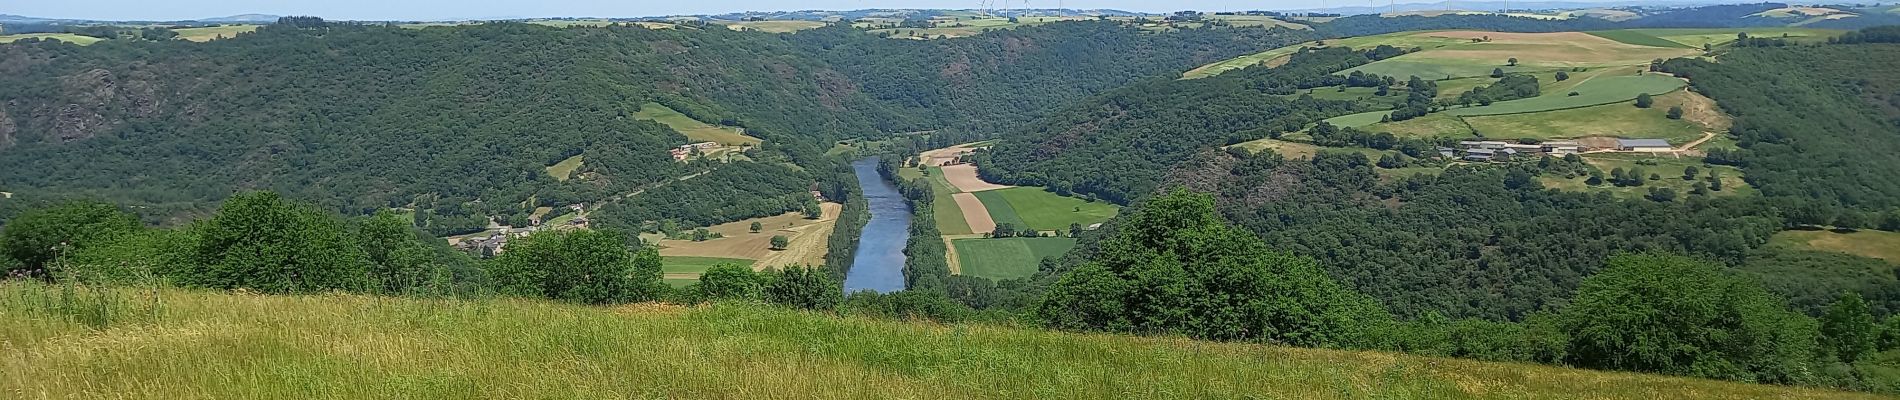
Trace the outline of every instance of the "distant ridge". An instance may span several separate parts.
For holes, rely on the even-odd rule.
[[[258,14],[243,14],[224,17],[200,19],[196,21],[209,22],[232,22],[255,23],[268,23],[277,21],[280,17],[276,15]]]

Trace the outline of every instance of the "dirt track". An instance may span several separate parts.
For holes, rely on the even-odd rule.
[[[992,232],[996,229],[996,224],[981,201],[973,193],[956,193],[951,195],[963,213],[964,218],[970,227],[972,232],[983,233]]]

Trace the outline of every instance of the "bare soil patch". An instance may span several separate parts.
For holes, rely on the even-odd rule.
[[[930,150],[920,153],[919,157],[923,164],[929,166],[946,166],[954,163],[956,158],[962,154],[971,152],[976,148],[981,146],[973,146],[978,143],[971,143],[937,149]]]
[[[1015,186],[993,184],[985,181],[978,177],[976,166],[966,164],[962,165],[942,166],[943,177],[962,192],[975,192],[1010,188]]]
[[[951,195],[954,200],[963,212],[963,216],[973,232],[993,232],[997,225],[985,206],[978,197],[971,193],[956,193]]]

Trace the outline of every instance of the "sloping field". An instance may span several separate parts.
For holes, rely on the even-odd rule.
[[[1874,399],[1874,395],[1663,376],[1391,354],[1060,332],[982,325],[949,325],[837,316],[738,304],[688,308],[657,304],[594,307],[516,299],[446,300],[346,295],[262,296],[165,289],[154,292],[81,290],[77,297],[118,318],[98,329],[78,322],[68,313],[37,305],[57,297],[56,289],[21,283],[0,283],[0,359],[7,360],[7,373],[0,375],[0,392],[23,398],[218,399],[530,398],[835,399],[1118,399],[1122,398],[1405,399],[1610,399],[1633,398],[1710,399]]]
[[[801,250],[801,246],[815,246],[819,249],[826,248],[829,233],[842,209],[842,203],[821,203],[823,215],[817,220],[805,219],[800,213],[788,213],[771,217],[745,220],[708,227],[709,231],[721,234],[723,238],[696,242],[689,240],[658,240],[662,257],[697,257],[730,258],[761,261],[756,267],[778,267],[790,264],[822,264],[823,252],[819,251],[814,258],[808,248]],[[788,236],[792,250],[775,251],[770,249],[770,237],[779,235]],[[752,233],[749,226],[753,222],[759,222],[763,229],[758,233]],[[797,257],[787,257],[783,253],[798,252]]]
[[[961,274],[997,280],[1014,279],[1028,277],[1038,272],[1042,260],[1061,256],[1076,245],[1076,239],[1054,237],[1048,238],[958,239],[951,242],[959,261]]]
[[[1770,37],[1779,38],[1784,36],[1806,42],[1820,41],[1828,37],[1839,35],[1842,31],[1822,29],[1778,27],[1766,27],[1762,28],[1724,28],[1702,29],[1630,29],[1629,31],[1656,37],[1696,48],[1706,45],[1719,46],[1733,42],[1738,39],[1738,33],[1746,33],[1752,37]]]
[[[32,33],[30,34],[4,35],[0,35],[0,43],[9,43],[20,40],[32,38],[36,38],[44,40],[56,40],[81,45],[89,45],[105,39],[66,33]]]
[[[1612,30],[1608,31],[1592,31],[1587,33],[1607,39],[1623,43],[1642,46],[1661,47],[1675,47],[1690,48],[1691,46],[1647,34],[1633,30]]]
[[[1727,127],[1706,125],[1697,119],[1710,119],[1703,115],[1689,116],[1696,112],[1718,112],[1712,109],[1686,104],[1691,96],[1701,97],[1686,91],[1677,91],[1657,98],[1655,106],[1647,109],[1636,108],[1632,104],[1623,102],[1581,108],[1532,113],[1466,117],[1462,120],[1483,137],[1498,139],[1532,138],[1541,139],[1578,138],[1595,136],[1608,137],[1665,139],[1678,146],[1698,139],[1706,132],[1725,132]],[[1672,106],[1685,106],[1685,119],[1666,118],[1667,109]]]
[[[642,105],[641,109],[635,113],[635,118],[653,121],[663,124],[680,133],[693,142],[715,142],[728,146],[750,145],[755,146],[763,141],[758,138],[744,135],[739,128],[716,126],[694,119],[658,103],[650,102]]]
[[[808,29],[813,29],[826,26],[826,23],[818,21],[775,20],[773,21],[734,21],[718,22],[730,29],[737,30],[752,30],[770,33],[790,33]]]
[[[1012,186],[989,183],[981,179],[978,175],[976,166],[969,164],[955,165],[941,167],[941,176],[960,191],[965,192],[978,192],[1011,188]]]
[[[1001,221],[994,220],[995,211],[988,208],[986,204],[974,194],[960,192],[951,194],[951,200],[960,211],[960,215],[968,229],[973,233],[988,233],[994,231],[999,222],[1019,223],[1015,220]],[[939,232],[943,234],[954,234],[947,232]]]
[[[584,155],[575,155],[553,165],[546,167],[547,174],[559,181],[566,181],[571,178],[572,174],[583,165]]]
[[[1398,77],[1416,76],[1433,79],[1489,75],[1495,69],[1503,69],[1507,72],[1529,71],[1581,67],[1595,67],[1644,64],[1655,58],[1670,58],[1691,55],[1697,51],[1679,46],[1659,47],[1625,43],[1582,32],[1536,33],[1515,33],[1472,31],[1442,31],[1412,34],[1418,36],[1464,41],[1459,43],[1408,54],[1368,64],[1342,72],[1360,71]],[[1511,57],[1520,60],[1515,67],[1506,65]]]
[[[1885,260],[1891,263],[1900,264],[1900,233],[1869,230],[1862,230],[1845,233],[1821,230],[1813,231],[1784,231],[1776,234],[1771,241],[1791,243],[1819,250],[1838,252]]]
[[[1646,74],[1638,76],[1610,76],[1598,77],[1576,85],[1572,91],[1577,92],[1578,96],[1569,96],[1568,92],[1546,93],[1538,97],[1493,103],[1492,105],[1450,109],[1442,112],[1459,116],[1499,115],[1547,111],[1592,106],[1633,100],[1641,94],[1659,95],[1678,90],[1687,85],[1686,81],[1665,74]]]
[[[224,26],[173,29],[179,34],[179,39],[187,40],[197,42],[204,42],[219,39],[235,38],[238,34],[250,32],[257,30],[260,25],[228,25]]]
[[[1278,58],[1288,57],[1304,47],[1333,47],[1368,48],[1383,44],[1404,48],[1434,48],[1467,42],[1454,39],[1426,36],[1420,36],[1415,32],[1402,32],[1397,33],[1309,42],[1287,46],[1206,65],[1190,70],[1183,75],[1183,79],[1199,79],[1268,62]]]
[[[1088,202],[1084,200],[1055,194],[1039,188],[1021,187],[1001,190],[976,193],[997,223],[1011,223],[1019,228],[1027,227],[1042,231],[1066,231],[1072,223],[1086,226],[1107,221],[1118,213],[1119,208],[1107,202]]]

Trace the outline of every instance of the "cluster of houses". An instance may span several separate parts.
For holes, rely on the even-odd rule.
[[[1545,156],[1562,157],[1567,155],[1581,153],[1584,149],[1579,143],[1572,141],[1555,141],[1536,144],[1527,144],[1498,141],[1461,141],[1458,148],[1439,148],[1440,154],[1447,158],[1460,158],[1467,161],[1486,162],[1504,158],[1519,156]]]
[[[1457,148],[1438,148],[1440,156],[1476,162],[1487,162],[1521,156],[1543,156],[1562,157],[1568,155],[1581,153],[1589,149],[1575,141],[1552,141],[1533,144],[1527,144],[1499,141],[1460,141]],[[1626,152],[1672,152],[1675,148],[1663,139],[1618,139],[1616,148],[1611,150]]]
[[[474,237],[452,240],[454,246],[462,250],[471,252],[482,257],[493,257],[502,253],[510,239],[530,235],[538,231],[556,229],[556,226],[543,226],[540,217],[530,219],[532,226],[521,228],[502,227],[497,231],[483,237]],[[580,228],[588,228],[589,220],[583,216],[577,216],[564,224]],[[572,212],[582,212],[585,208],[585,204],[574,204],[568,206]]]
[[[696,151],[703,154],[704,152],[722,147],[719,143],[709,141],[682,145],[669,151],[676,162],[685,161],[691,157]]]

